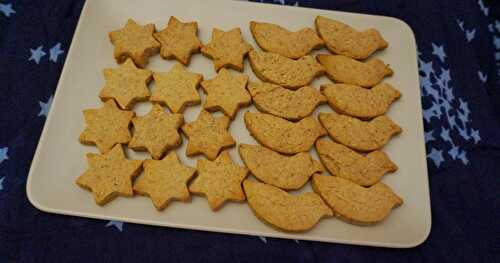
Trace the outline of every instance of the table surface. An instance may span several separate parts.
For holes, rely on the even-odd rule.
[[[0,0],[0,113],[0,262],[32,262],[59,261],[122,262],[137,259],[147,262],[164,258],[173,261],[222,261],[241,262],[269,261],[309,262],[384,261],[419,262],[426,261],[477,262],[500,262],[498,179],[499,173],[496,166],[500,161],[500,21],[496,20],[500,14],[500,3],[492,1],[469,1],[395,0],[391,1],[323,0],[277,0],[264,2],[391,16],[401,19],[411,26],[416,36],[418,46],[424,120],[433,218],[431,234],[425,243],[415,248],[400,250],[224,234],[156,227],[55,215],[39,211],[29,204],[25,191],[26,179],[34,152],[49,109],[71,40],[84,0],[58,1]]]

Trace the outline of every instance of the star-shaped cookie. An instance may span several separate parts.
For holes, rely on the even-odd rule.
[[[140,69],[137,68],[131,59],[127,59],[120,67],[113,69],[104,69],[103,72],[105,80],[105,85],[98,96],[104,101],[111,99],[114,99],[122,109],[131,109],[136,102],[145,101],[149,98],[150,92],[147,86],[152,79],[152,73],[150,70]]]
[[[153,77],[155,81],[155,88],[150,99],[151,101],[166,105],[172,112],[177,113],[183,112],[186,106],[198,105],[201,101],[197,89],[198,85],[203,79],[203,75],[189,72],[179,63],[176,63],[168,73],[154,73]]]
[[[221,111],[233,120],[239,108],[251,104],[251,97],[246,88],[248,80],[248,76],[243,74],[235,73],[237,74],[232,74],[226,69],[224,68],[220,70],[215,78],[201,82],[201,86],[207,95],[206,101],[203,108],[209,111]]]
[[[212,34],[211,42],[201,48],[201,53],[214,60],[214,67],[216,71],[223,67],[230,67],[243,72],[243,62],[244,58],[253,47],[243,39],[240,28],[235,28],[229,31],[225,32],[214,27]]]
[[[143,26],[139,25],[133,19],[128,19],[126,25],[120,29],[109,33],[109,37],[114,47],[114,56],[117,62],[121,64],[128,58],[131,58],[136,65],[143,68],[147,65],[149,57],[157,53],[160,47],[160,43],[152,36],[155,31],[155,24],[147,24]]]
[[[171,16],[165,29],[153,34],[154,36],[161,44],[160,54],[163,58],[168,59],[174,58],[185,65],[189,64],[191,54],[199,52],[199,50],[202,44],[197,36],[198,30],[197,22],[191,22],[183,23],[173,16]]]
[[[165,209],[172,200],[187,201],[189,200],[190,196],[187,186],[187,182],[193,177],[196,171],[195,169],[181,164],[174,150],[161,160],[145,160],[143,165],[145,174],[136,179],[133,187],[134,191],[142,195],[149,196],[158,211]]]
[[[132,179],[140,173],[142,166],[142,160],[130,160],[125,157],[122,146],[118,144],[105,154],[97,154],[91,153],[87,154],[87,158],[89,167],[82,175],[77,178],[76,183],[80,186],[93,192],[93,194],[95,201],[98,205],[103,205],[111,201],[118,196],[133,196]]]
[[[189,187],[191,193],[204,195],[207,197],[210,208],[214,211],[218,210],[226,200],[239,201],[245,201],[245,196],[241,184],[248,174],[248,169],[246,168],[235,165],[227,151],[223,151],[215,161],[212,161],[201,159],[197,162],[197,167],[198,175]]]
[[[165,153],[167,151],[180,145],[182,141],[178,130],[184,123],[183,114],[174,114],[166,113],[160,105],[155,104],[147,115],[140,117],[133,118],[132,121],[134,128],[134,134],[128,145],[130,149],[139,150],[147,150],[151,155],[153,159],[160,159]]]
[[[186,150],[186,156],[192,156],[198,154],[204,154],[209,160],[214,160],[222,149],[235,145],[235,142],[228,130],[230,119],[225,116],[214,118],[209,112],[202,110],[195,121],[182,126],[182,131],[185,133],[189,140]]]
[[[79,141],[84,144],[92,145],[96,145],[99,150],[104,153],[110,150],[115,144],[126,143],[130,141],[131,135],[130,137],[129,125],[132,119],[136,114],[132,111],[125,111],[118,108],[114,100],[109,100],[104,103],[104,106],[98,109],[87,109],[83,111],[86,124],[85,130],[80,134]]]

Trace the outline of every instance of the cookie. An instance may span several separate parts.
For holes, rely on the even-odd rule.
[[[326,130],[312,117],[307,117],[295,123],[269,114],[246,112],[244,116],[245,125],[253,137],[263,145],[273,150],[286,154],[293,154],[308,151],[318,137],[322,136],[327,134]]]
[[[133,196],[132,183],[133,178],[137,176],[141,172],[142,166],[142,160],[130,160],[125,157],[122,146],[118,144],[105,154],[97,154],[91,153],[87,154],[88,168],[84,173],[77,178],[76,183],[83,188],[90,190],[93,194],[96,203],[101,206],[113,200],[118,196],[124,196],[128,197]]]
[[[260,180],[268,184],[287,190],[292,190],[301,188],[309,179],[312,174],[316,173],[320,173],[324,171],[323,166],[317,161],[311,158],[309,154],[304,152],[296,154],[292,156],[285,156],[264,147],[257,145],[239,144],[239,153],[241,158],[252,174],[256,176]]]
[[[189,187],[190,192],[194,194],[204,195],[208,200],[209,206],[213,211],[217,211],[227,200],[241,202],[245,200],[245,195],[242,189],[241,184],[248,174],[248,170],[244,167],[237,166],[232,160],[228,152],[229,151],[224,151],[213,161],[202,159],[198,160],[197,165],[198,176],[194,180]]]
[[[393,136],[402,132],[402,129],[389,118],[386,116],[380,116],[368,121],[364,121],[345,115],[330,113],[319,113],[319,119],[321,123],[326,129],[332,139],[353,149],[364,152],[376,150],[382,148],[389,140]]]
[[[222,149],[229,147],[234,146],[235,142],[228,130],[230,119],[225,116],[215,118],[209,113],[203,110],[199,114],[197,119],[194,122],[188,123],[182,126],[182,130],[188,138],[188,144],[186,150],[186,156],[192,156],[198,154],[203,154],[210,160],[214,160]]]
[[[199,52],[200,48],[202,44],[197,36],[198,32],[198,27],[197,22],[189,22],[183,23],[174,16],[171,16],[166,27],[162,30],[152,35],[161,43],[160,54],[164,59],[170,59],[174,58],[178,61],[185,65],[189,64],[190,60],[191,54]]]
[[[251,21],[250,24],[250,30],[258,46],[265,51],[276,53],[289,58],[296,59],[300,58],[308,54],[312,50],[321,48],[323,45],[323,41],[318,36],[314,30],[310,28],[304,28],[296,32],[292,32],[276,24]]]
[[[320,36],[324,41],[327,48],[333,53],[357,59],[366,59],[375,51],[384,49],[388,47],[388,43],[386,42],[378,31],[374,29],[370,29],[360,32],[349,26],[338,21],[321,16],[316,16],[315,23],[316,29]]]
[[[114,45],[114,57],[119,64],[125,62],[127,58],[131,58],[137,66],[143,68],[147,65],[149,57],[157,53],[160,48],[160,43],[152,36],[155,31],[155,24],[147,24],[143,26],[139,25],[133,19],[128,19],[126,25],[120,29],[109,33],[110,42]]]
[[[207,95],[206,101],[203,106],[204,109],[211,112],[216,111],[221,111],[230,118],[233,120],[239,108],[251,104],[251,97],[247,91],[246,88],[248,80],[248,76],[243,74],[235,73],[230,73],[227,69],[222,68],[215,78],[201,82],[201,86]]]
[[[392,103],[401,97],[401,93],[395,89],[390,85],[386,83],[375,85],[372,89],[366,89],[355,85],[345,84],[327,84],[321,86],[321,91],[326,97],[330,106],[337,112],[362,119],[370,119],[382,115],[384,115]]]
[[[338,217],[348,222],[361,225],[367,225],[374,224],[383,220],[388,216],[392,209],[403,204],[403,200],[397,195],[393,191],[390,187],[380,182],[368,188],[360,186],[346,179],[335,176],[314,175],[312,181],[312,186],[315,192],[319,194],[332,209]]]
[[[378,182],[386,173],[395,172],[398,168],[383,151],[374,151],[369,153],[365,156],[354,151],[343,145],[327,140],[320,140],[316,141],[315,146],[321,161],[331,174],[346,179],[363,186],[370,186]]]
[[[79,137],[79,141],[83,144],[92,145],[96,145],[99,150],[103,153],[107,152],[117,144],[125,144],[129,142],[131,138],[129,127],[131,121],[135,114],[133,111],[125,111],[118,108],[114,100],[109,100],[104,103],[103,107],[96,109],[87,109],[83,111],[86,127]]]
[[[212,59],[214,64],[214,67],[216,71],[224,67],[229,67],[243,72],[243,62],[244,58],[253,47],[244,40],[240,28],[234,28],[229,31],[225,32],[214,27],[212,34],[212,40],[206,45],[204,45],[201,49],[202,54]]]
[[[181,164],[174,150],[161,160],[145,160],[143,164],[144,168],[144,174],[136,179],[133,186],[133,191],[139,194],[150,197],[155,208],[159,211],[165,209],[172,200],[187,201],[190,199],[190,195],[187,186],[188,181],[194,176],[196,171],[195,169]]]
[[[262,82],[250,82],[247,87],[253,99],[254,104],[259,111],[267,113],[290,120],[296,121],[308,116],[314,111],[317,106],[326,102],[326,98],[317,90],[309,86],[305,86],[293,91],[274,84]]]
[[[315,226],[321,218],[333,216],[333,212],[324,202],[319,195],[309,192],[298,195],[292,195],[283,190],[270,185],[249,180],[244,180],[243,185],[248,203],[256,217],[272,226],[284,231],[299,232],[308,230]]]
[[[372,87],[379,83],[384,77],[393,75],[393,71],[382,61],[375,58],[365,62],[358,61],[345,56],[337,55],[332,55],[318,54],[317,59],[325,68],[328,77],[336,82],[361,86],[364,87]]]
[[[134,134],[128,145],[131,149],[139,151],[148,151],[151,155],[153,159],[161,159],[165,153],[169,150],[177,147],[181,144],[182,140],[178,130],[184,123],[184,119],[182,114],[174,114],[166,113],[160,105],[156,104],[151,109],[149,113],[144,116],[132,118],[132,122],[134,127]]]
[[[249,58],[252,69],[256,76],[263,81],[277,84],[290,89],[297,89],[310,83],[314,78],[323,74],[325,70],[323,66],[316,62],[312,56],[305,56],[297,60],[288,58],[275,53],[256,51],[254,50],[249,53]]]
[[[99,95],[102,101],[106,101],[110,99],[114,99],[122,109],[130,110],[136,102],[143,101],[147,101],[150,95],[148,85],[152,79],[152,73],[150,70],[138,69],[132,61],[131,59],[127,59],[121,66],[115,69],[104,69],[103,73],[105,80],[105,85],[102,89]]]
[[[197,90],[198,85],[203,79],[203,75],[187,71],[180,63],[176,63],[168,73],[154,73],[153,77],[155,81],[155,88],[152,93],[150,100],[153,102],[159,103],[168,107],[173,113],[182,113],[186,107],[200,104],[201,100]]]

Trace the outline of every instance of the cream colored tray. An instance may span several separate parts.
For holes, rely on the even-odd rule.
[[[52,106],[33,160],[27,183],[27,194],[31,203],[40,210],[53,213],[171,227],[272,237],[390,247],[413,247],[423,242],[428,236],[431,226],[431,216],[422,119],[415,39],[411,29],[403,22],[395,18],[235,1],[197,1],[153,0],[149,1],[117,0],[88,0],[83,9],[59,82]],[[109,31],[122,27],[129,17],[142,24],[152,22],[156,24],[158,29],[163,28],[172,14],[184,21],[198,21],[200,38],[204,44],[209,41],[213,27],[227,30],[240,26],[247,41],[257,48],[249,30],[249,20],[277,23],[294,31],[303,27],[314,27],[314,19],[318,14],[342,21],[360,29],[371,27],[377,28],[391,45],[388,49],[375,55],[391,65],[396,74],[386,80],[402,92],[402,98],[391,107],[389,114],[404,130],[402,134],[392,139],[384,149],[399,167],[399,171],[382,179],[404,198],[404,205],[394,210],[388,219],[377,225],[368,227],[353,226],[335,218],[324,219],[312,230],[298,234],[279,232],[259,221],[245,203],[228,203],[219,211],[214,213],[209,209],[206,199],[194,196],[191,203],[174,202],[163,212],[156,211],[148,198],[137,196],[133,198],[118,198],[103,207],[96,206],[90,193],[75,185],[75,179],[87,168],[85,153],[98,151],[95,147],[81,145],[77,139],[84,126],[82,109],[100,107],[101,103],[97,96],[104,82],[101,69],[117,66],[113,58],[113,49],[107,35]],[[241,110],[230,126],[230,131],[238,143],[256,143],[247,131],[242,118],[245,110],[256,111],[252,106]],[[192,59],[189,70],[203,74],[206,80],[215,76],[212,61],[197,53]],[[158,54],[150,62],[148,69],[167,72],[175,61],[162,60]],[[184,164],[195,167],[197,158],[185,157],[186,137],[177,152]],[[186,122],[193,121],[200,110],[198,106],[189,108],[185,113]],[[148,112],[151,104],[143,103],[134,108],[139,116]],[[129,150],[129,157],[142,159],[149,158],[146,153],[135,153]],[[245,71],[253,81],[257,79],[246,60]],[[231,154],[237,163],[242,164],[236,149],[232,147]],[[314,81],[313,87],[330,80],[323,77]],[[315,115],[320,111],[332,111],[324,104],[316,110]],[[311,191],[309,185],[300,191]],[[312,154],[318,158],[313,149]],[[324,49],[318,52],[328,52]]]

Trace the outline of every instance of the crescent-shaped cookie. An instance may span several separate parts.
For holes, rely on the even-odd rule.
[[[388,216],[392,209],[401,205],[403,201],[390,187],[380,182],[368,188],[360,186],[346,179],[335,176],[314,175],[312,181],[312,186],[315,192],[319,194],[332,209],[338,217],[350,223],[362,225],[367,225],[374,224],[383,220]]]
[[[313,192],[309,192],[299,195],[292,195],[276,187],[266,184],[253,181],[247,179],[243,182],[243,186],[247,199],[249,205],[256,217],[272,226],[285,231],[297,232],[309,230],[318,223],[321,218],[325,217],[334,216],[331,210],[323,201],[320,196]]]

